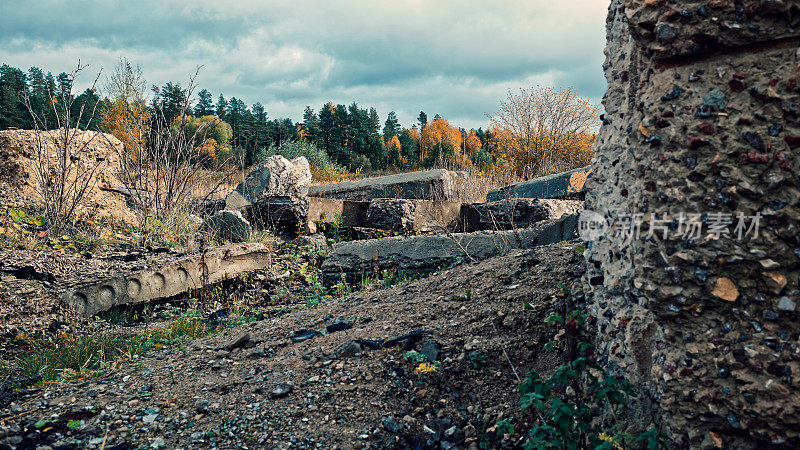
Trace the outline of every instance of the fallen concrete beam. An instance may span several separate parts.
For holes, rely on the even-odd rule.
[[[515,184],[490,191],[487,195],[487,202],[491,202],[511,198],[558,198],[583,193],[586,180],[591,171],[589,166],[570,171],[554,174]]]
[[[235,244],[213,248],[201,254],[195,254],[154,269],[143,270],[68,289],[64,292],[62,299],[79,313],[87,317],[116,306],[137,304],[174,296],[256,270],[270,267],[270,253],[263,244],[249,243],[247,244]]]
[[[570,215],[560,219],[542,222],[530,228],[507,231],[484,231],[473,233],[461,233],[446,235],[430,235],[376,239],[335,244],[327,259],[322,263],[323,283],[329,287],[343,280],[351,282],[370,277],[384,269],[394,269],[407,273],[429,273],[441,268],[472,260],[479,260],[504,253],[510,250],[550,244],[576,237],[577,215]]]
[[[309,192],[309,196],[363,201],[378,198],[399,198],[459,202],[466,200],[464,197],[469,194],[466,190],[466,174],[440,169],[421,171],[391,175],[346,182],[311,186]]]
[[[525,228],[542,221],[559,219],[564,216],[578,213],[584,209],[584,202],[580,200],[518,198],[520,199],[508,199],[479,204],[464,204],[461,208],[461,216],[460,220],[464,231],[469,232],[483,230],[509,230],[517,228]]]

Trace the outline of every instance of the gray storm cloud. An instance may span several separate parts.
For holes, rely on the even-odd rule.
[[[204,65],[197,83],[214,94],[240,98],[249,104],[261,102],[272,117],[290,117],[298,121],[306,104],[318,109],[326,101],[376,107],[383,118],[393,108],[404,125],[412,124],[420,110],[446,117],[463,127],[486,126],[485,114],[493,112],[508,90],[539,84],[574,87],[578,94],[599,102],[605,87],[602,68],[606,3],[598,0],[461,1],[305,1],[296,3],[265,1],[172,1],[4,0],[0,8],[0,62],[25,69],[33,65],[52,72],[68,71],[79,59],[93,70],[111,70],[121,55],[141,65],[149,84],[162,85],[168,81],[184,83],[197,65]]]

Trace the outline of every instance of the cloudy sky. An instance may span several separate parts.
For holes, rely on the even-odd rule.
[[[582,95],[599,103],[606,85],[602,73],[606,0],[313,0],[281,1],[261,0],[0,0],[0,62],[27,70],[31,65],[56,73],[69,70],[79,61],[90,64],[79,85],[85,86],[101,67],[107,75],[122,55],[140,66],[149,85],[180,81],[183,86],[197,65],[203,65],[197,84],[215,95],[242,98],[249,106],[258,101],[264,104],[271,118],[288,117],[301,121],[303,108],[309,104],[316,110],[327,101],[377,108],[383,120],[390,110],[395,110],[403,126],[411,126],[421,109],[431,117],[437,113],[466,128],[487,125],[485,114],[494,112],[508,90],[539,85],[572,86]]]

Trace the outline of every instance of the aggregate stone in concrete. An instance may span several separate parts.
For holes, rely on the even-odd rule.
[[[270,253],[263,244],[248,243],[246,244],[233,244],[209,249],[204,253],[192,255],[156,268],[127,273],[96,282],[67,289],[62,296],[64,302],[86,317],[116,306],[144,303],[154,300],[171,297],[256,270],[268,268],[270,264]]]
[[[620,419],[639,432],[657,423],[678,448],[735,448],[800,447],[800,405],[797,398],[786,393],[798,390],[797,331],[795,305],[798,296],[800,207],[799,202],[800,93],[799,88],[800,9],[795,1],[666,1],[612,0],[608,18],[605,74],[608,82],[602,126],[595,141],[592,172],[586,184],[586,206],[612,225],[610,232],[587,245],[586,285],[591,289],[590,310],[597,323],[598,349],[607,371],[627,378],[641,394],[629,403],[630,412]],[[758,235],[737,236],[738,214],[761,217]],[[641,222],[640,231],[627,240],[613,237],[637,213]],[[695,214],[703,230],[698,237],[688,233],[682,214]]]

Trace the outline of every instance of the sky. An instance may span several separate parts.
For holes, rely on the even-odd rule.
[[[184,88],[198,65],[202,65],[196,84],[216,96],[237,97],[249,105],[262,102],[271,118],[289,118],[300,122],[306,104],[316,111],[326,102],[349,104],[355,101],[363,108],[376,107],[383,121],[390,110],[395,110],[402,126],[413,125],[421,109],[431,118],[437,113],[456,125],[467,128],[487,127],[487,115],[496,112],[510,90],[539,86],[572,87],[578,94],[599,104],[606,87],[602,70],[607,0],[298,0],[292,1],[250,0],[0,0],[0,62],[26,70],[33,65],[55,74],[73,69],[78,61],[89,66],[75,83],[81,90],[89,86],[102,68],[100,85],[122,56],[139,65],[149,86],[179,81]]]

